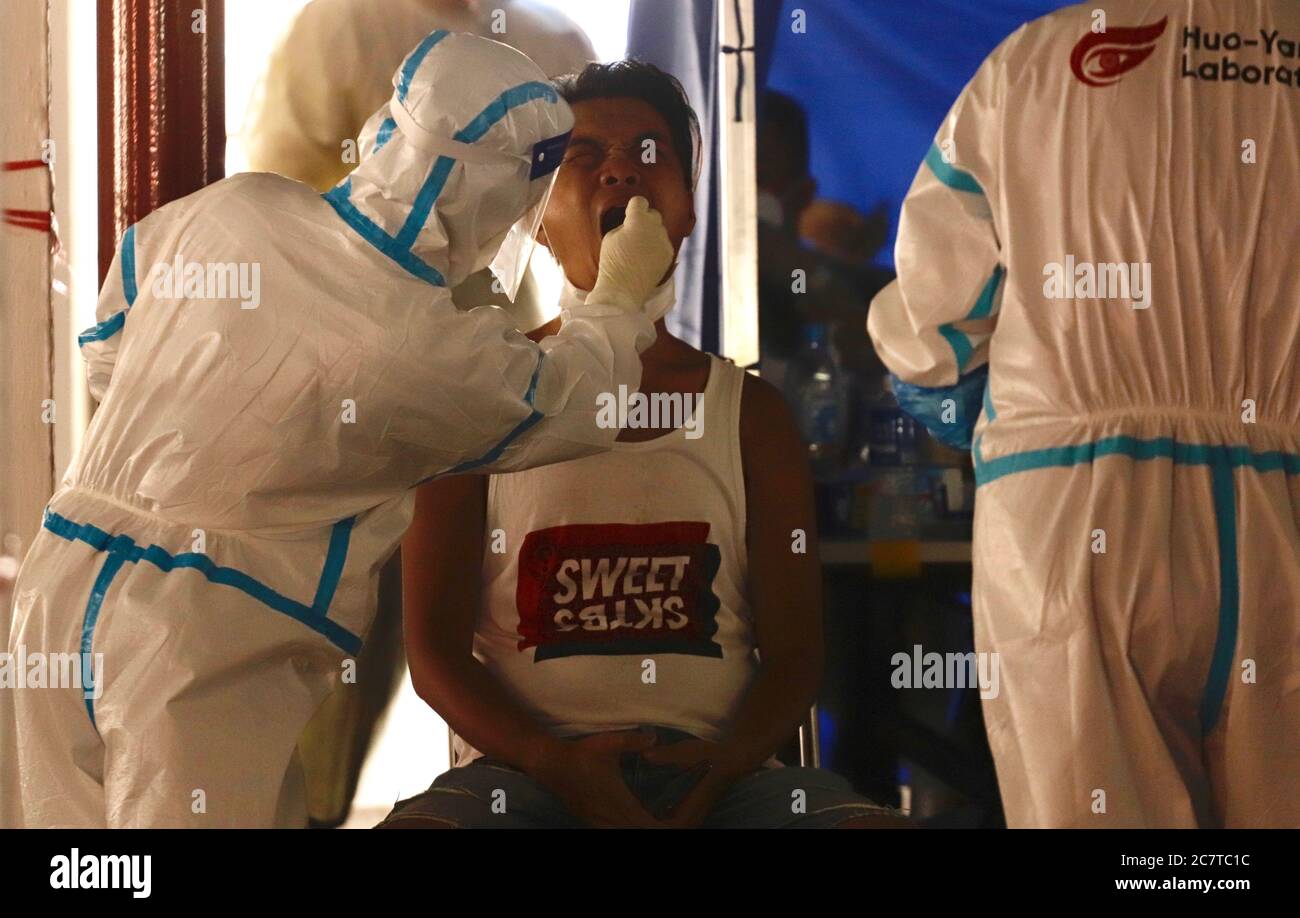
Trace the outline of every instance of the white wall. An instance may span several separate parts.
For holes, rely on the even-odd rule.
[[[24,552],[40,526],[42,508],[52,490],[54,426],[61,421],[58,402],[54,406],[55,425],[44,423],[45,402],[54,396],[51,369],[51,331],[50,236],[39,230],[0,224],[0,482],[0,544],[16,545]],[[0,83],[5,98],[0,110],[0,161],[11,162],[41,159],[49,135],[48,102],[47,18],[45,0],[5,0],[3,28],[4,52],[0,54]],[[47,168],[0,172],[0,200],[7,209],[45,212],[50,209],[51,178]]]
[[[50,129],[57,153],[54,164],[54,206],[60,245],[53,261],[53,309],[55,352],[55,392],[63,414],[55,432],[55,475],[60,478],[78,448],[89,420],[92,402],[85,381],[84,366],[77,343],[77,334],[94,324],[98,290],[98,209],[96,19],[92,6],[69,0],[53,0],[50,6]]]

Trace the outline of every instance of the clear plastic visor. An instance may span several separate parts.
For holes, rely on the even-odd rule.
[[[546,209],[571,132],[545,139],[533,145],[530,158],[528,178],[532,187],[544,182],[544,188],[539,198],[509,230],[500,248],[490,264],[490,268],[509,300],[513,303],[527,270],[536,242],[536,236]]]
[[[553,189],[556,172],[533,181],[545,185],[541,198],[509,229],[497,253],[490,263],[489,267],[507,298],[513,303],[527,271],[536,243],[536,236]]]

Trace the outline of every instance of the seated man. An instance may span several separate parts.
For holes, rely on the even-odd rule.
[[[684,406],[674,430],[624,426],[611,453],[517,474],[453,477],[424,485],[403,547],[406,643],[414,688],[457,732],[456,766],[438,778],[427,792],[399,803],[380,827],[687,826],[746,827],[905,825],[903,818],[855,794],[845,779],[820,769],[781,767],[772,756],[792,735],[815,697],[822,674],[821,590],[812,495],[804,449],[784,402],[773,386],[670,335],[659,317],[657,342],[643,354],[642,393]],[[660,213],[676,250],[694,226],[692,190],[699,156],[696,118],[676,80],[648,64],[592,65],[559,85],[575,114],[575,128],[544,219],[544,242],[565,269],[569,302],[595,283],[602,235],[615,227],[633,196],[644,196]],[[660,315],[672,305],[671,269],[650,302]]]

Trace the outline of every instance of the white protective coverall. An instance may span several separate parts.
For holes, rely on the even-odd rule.
[[[276,174],[239,174],[159,209],[126,232],[101,295],[96,326],[81,336],[93,394],[102,402],[18,576],[9,640],[11,651],[80,654],[95,660],[94,688],[0,691],[18,735],[2,737],[0,785],[4,824],[38,826],[256,826],[305,824],[305,812],[291,759],[300,731],[364,640],[375,612],[376,576],[411,521],[414,484],[447,471],[519,469],[599,452],[618,434],[595,425],[597,393],[640,383],[639,351],[654,339],[645,315],[601,299],[570,308],[560,334],[534,346],[494,307],[457,311],[446,287],[487,264],[520,215],[544,204],[573,116],[533,62],[509,47],[472,36],[434,32],[412,52],[394,77],[395,97],[366,124],[361,167],[326,196]],[[258,269],[256,292],[215,289],[212,265]],[[663,262],[643,285],[647,294],[672,259],[665,236]]]
[[[354,143],[367,119],[391,95],[391,75],[412,48],[434,29],[470,33],[506,43],[526,54],[550,77],[580,71],[596,54],[582,29],[556,7],[528,0],[314,0],[302,7],[268,59],[266,70],[253,93],[241,135],[249,170],[281,173],[324,191],[339,183],[356,164]],[[309,813],[314,822],[326,825],[341,822],[349,807],[371,737],[403,671],[399,567],[395,558],[381,578],[379,610],[373,632],[357,662],[356,683],[340,685],[307,726],[299,746],[306,776]],[[451,290],[457,305],[496,305],[506,310],[517,328],[526,332],[543,325],[556,316],[555,303],[543,301],[542,288],[530,270],[516,295],[509,299],[494,286],[490,271],[475,272]]]
[[[983,709],[1010,826],[1089,827],[1300,826],[1300,359],[1300,263],[1295,236],[1300,199],[1300,5],[1289,0],[1124,0],[1067,8],[1019,29],[988,58],[952,108],[904,203],[896,253],[899,279],[873,301],[867,326],[903,404],[951,443],[973,436],[977,492],[974,538],[975,649],[1000,655],[1000,692]]]

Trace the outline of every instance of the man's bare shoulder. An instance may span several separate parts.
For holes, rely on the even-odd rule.
[[[776,432],[794,431],[793,416],[784,396],[774,384],[752,373],[746,372],[743,384],[741,414],[742,440],[745,436],[747,425],[752,435],[760,439],[765,439]]]
[[[472,514],[482,514],[487,495],[488,476],[480,474],[464,474],[443,477],[426,482],[417,488],[415,519],[417,523],[431,531],[437,530],[464,531],[467,518]]]

